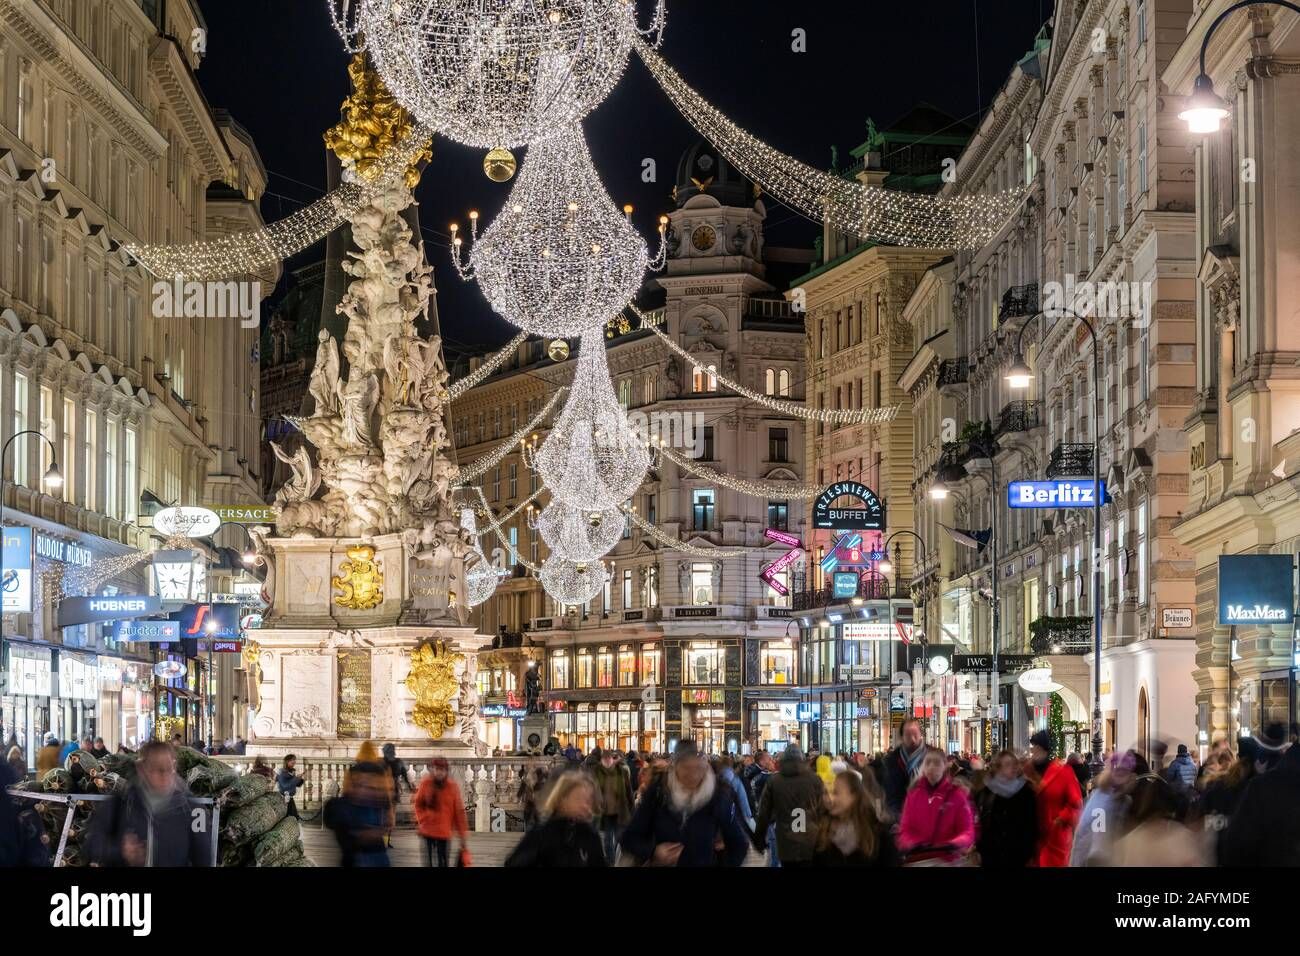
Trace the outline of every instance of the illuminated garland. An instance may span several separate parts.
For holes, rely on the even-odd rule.
[[[722,547],[702,548],[685,543],[669,535],[639,516],[635,511],[625,507],[624,512],[629,515],[633,525],[669,549],[700,557],[714,558],[740,556],[752,551],[767,550],[762,548],[726,548]]]
[[[697,370],[705,371],[725,388],[769,409],[805,420],[839,424],[882,424],[894,420],[901,407],[896,405],[875,409],[813,409],[799,403],[785,401],[753,391],[719,373],[713,368],[706,366],[676,343],[662,330],[654,319],[632,306],[632,311],[640,318],[642,327],[650,329],[676,354]]]
[[[507,545],[509,540],[508,532],[502,528],[501,523],[495,516],[481,488],[482,487],[474,487],[482,506],[482,513],[492,531],[502,545]],[[515,553],[516,561],[535,574],[539,573],[541,569],[523,557],[522,553],[516,548]],[[507,517],[500,520],[508,520]]]
[[[638,41],[634,48],[664,92],[687,121],[745,175],[779,199],[813,219],[826,221],[839,231],[890,245],[936,248],[978,248],[990,240],[1019,206],[1023,193],[1018,188],[991,195],[966,194],[943,197],[868,186],[835,173],[823,172],[771,147],[730,120],[695,91],[646,43]]]
[[[655,452],[695,476],[746,495],[763,498],[813,499],[824,490],[821,485],[791,481],[752,481],[726,475],[682,457],[665,444],[651,445]]]
[[[496,353],[486,360],[481,366],[448,387],[446,402],[454,401],[494,373],[505,361],[515,354],[517,349],[528,337],[528,333],[521,332]]]
[[[86,566],[67,566],[59,565],[41,572],[43,592],[45,582],[54,583],[62,595],[91,594],[116,577],[152,560],[154,551],[134,551],[126,554],[99,559]],[[160,547],[164,550],[192,548],[191,538],[184,536],[173,536],[166,539]]]
[[[319,200],[264,228],[238,233],[213,240],[182,245],[126,245],[125,250],[154,276],[169,279],[178,275],[193,281],[213,281],[253,273],[282,261],[315,243],[346,222],[383,192],[394,187],[404,188],[407,168],[413,160],[424,152],[431,134],[429,128],[417,126],[400,146],[374,165],[371,180],[356,176]]]
[[[559,399],[568,390],[562,386],[552,396],[533,419],[506,439],[492,452],[474,462],[460,468],[457,478],[458,484],[467,485],[475,481],[497,464],[517,445],[524,441],[530,433],[541,424]]]

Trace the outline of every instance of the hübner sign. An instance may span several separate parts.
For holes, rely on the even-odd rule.
[[[58,609],[58,627],[63,628],[98,622],[132,619],[158,613],[160,609],[160,599],[155,596],[126,596],[108,597],[65,597],[60,601]]]

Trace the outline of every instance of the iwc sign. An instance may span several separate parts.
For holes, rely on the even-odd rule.
[[[854,481],[835,482],[823,491],[816,500],[813,512],[813,528],[827,530],[885,530],[885,506],[873,491],[862,483]],[[833,506],[840,498],[855,498],[863,507],[839,507]]]

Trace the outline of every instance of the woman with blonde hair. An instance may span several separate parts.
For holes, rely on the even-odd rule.
[[[506,867],[607,867],[600,835],[592,824],[597,791],[591,777],[583,771],[571,770],[563,773],[553,783],[545,805],[545,823],[527,832],[506,862]]]

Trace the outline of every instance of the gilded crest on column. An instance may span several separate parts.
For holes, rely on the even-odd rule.
[[[460,690],[455,674],[456,667],[464,661],[463,655],[448,651],[445,641],[425,643],[411,650],[411,669],[404,683],[415,699],[412,721],[427,731],[437,740],[457,723],[457,711],[452,702]]]
[[[355,545],[346,549],[347,559],[340,564],[341,575],[331,577],[331,585],[335,589],[334,602],[336,606],[354,610],[367,610],[378,606],[383,600],[384,573],[375,557],[375,548],[370,545]]]

